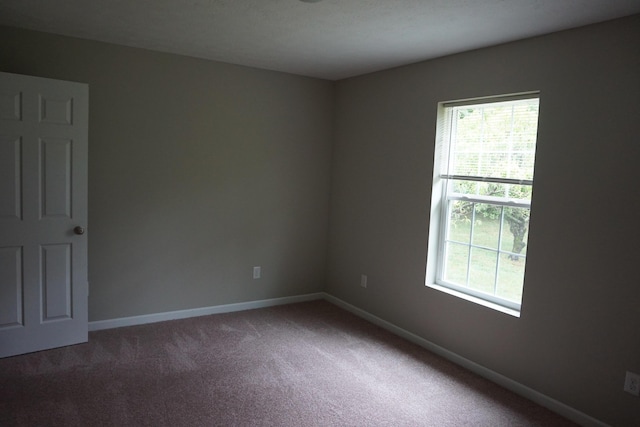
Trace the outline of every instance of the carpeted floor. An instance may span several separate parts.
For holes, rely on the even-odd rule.
[[[575,424],[431,353],[324,301],[316,301],[277,307],[101,331],[91,333],[89,343],[0,360],[0,426],[512,426],[567,426]]]

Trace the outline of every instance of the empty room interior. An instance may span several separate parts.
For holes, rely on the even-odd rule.
[[[95,341],[107,349],[115,334],[122,333],[150,371],[173,346],[184,352],[190,340],[156,330],[168,320],[185,329],[206,314],[222,329],[208,333],[211,352],[223,332],[256,322],[255,340],[260,341],[283,318],[306,325],[305,310],[326,326],[307,326],[319,338],[301,337],[317,358],[347,372],[355,352],[342,352],[357,341],[346,336],[358,332],[390,341],[371,362],[388,368],[393,385],[384,389],[390,403],[404,386],[413,391],[410,410],[350,418],[338,401],[313,399],[315,389],[362,381],[325,369],[303,396],[322,416],[288,408],[301,394],[271,401],[254,389],[262,418],[227,418],[223,402],[215,410],[223,425],[510,425],[508,419],[477,418],[477,409],[456,416],[456,402],[426,408],[442,417],[431,422],[409,417],[423,403],[420,386],[426,378],[394,376],[393,362],[375,359],[396,346],[406,352],[402,362],[454,363],[445,369],[487,380],[473,390],[496,385],[550,412],[528,418],[531,426],[552,415],[580,425],[640,426],[640,282],[638,278],[640,190],[640,3],[634,0],[524,1],[316,1],[84,2],[73,0],[46,3],[32,0],[0,3],[0,69],[2,73],[84,84],[88,90],[87,217],[75,239],[86,239],[84,326],[89,343],[0,359],[0,424],[28,425],[34,420],[15,405],[57,414],[59,425],[85,417],[83,407],[57,398],[41,404],[26,401],[39,383],[53,386],[62,374],[85,375],[96,348],[81,350]],[[453,192],[451,206],[474,205],[472,214],[446,207],[449,183],[461,179],[457,172],[439,173],[440,140],[464,133],[463,124],[492,102],[517,104],[534,99],[535,174],[504,179],[505,186],[528,188],[529,200]],[[498,224],[506,241],[516,232],[506,213],[515,206],[527,211],[525,249],[492,250],[505,263],[522,269],[517,297],[487,297],[467,284],[448,286],[454,260],[444,253],[457,244],[450,235],[469,229],[475,237],[489,224]],[[7,281],[2,287],[3,309],[16,302],[26,312],[30,293]],[[8,230],[0,239],[0,268],[15,267]],[[116,418],[128,403],[118,399],[107,419],[136,425],[149,413]],[[0,153],[14,155],[7,135],[15,131],[2,121]],[[20,329],[7,308],[0,331]],[[143,345],[153,334],[167,338],[152,351]],[[75,348],[79,359],[64,368],[66,348]],[[264,343],[261,358],[275,358],[275,343]],[[227,360],[248,357],[227,349],[219,352]],[[193,418],[184,425],[217,424],[213,419]],[[480,189],[486,183],[479,172],[468,181]],[[206,394],[189,393],[185,383],[183,396],[207,401]],[[470,254],[464,267],[471,278],[476,264]],[[149,418],[149,425],[167,425],[172,418]],[[46,356],[53,373],[37,372]],[[116,394],[114,385],[105,380],[102,393]],[[68,298],[83,297],[73,281]],[[124,388],[143,400],[146,389]],[[351,393],[354,407],[368,399]],[[7,180],[20,173],[4,170],[0,179]],[[388,410],[369,401],[368,412]],[[469,253],[482,249],[470,237]],[[283,342],[302,333],[294,327]],[[493,217],[479,206],[499,209]],[[21,362],[34,372],[15,371]],[[123,361],[104,362],[115,370]],[[27,147],[14,158],[27,159]]]

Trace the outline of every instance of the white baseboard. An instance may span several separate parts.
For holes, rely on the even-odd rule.
[[[294,303],[323,299],[397,335],[408,340],[509,390],[557,413],[585,427],[608,427],[608,425],[584,413],[494,371],[461,356],[365,311],[327,293],[320,292],[309,294],[214,306],[137,316],[89,322],[89,331],[93,331],[152,323],[163,321],[262,308]]]
[[[583,426],[588,427],[609,427],[608,425],[584,413],[494,371],[476,363],[395,325],[329,294],[323,292],[323,298],[339,307],[416,344],[503,387]]]
[[[321,299],[324,299],[324,293],[313,293],[309,294],[238,303],[182,310],[120,318],[89,322],[89,331],[93,331],[146,324],[170,320],[182,319],[201,316],[262,308]]]

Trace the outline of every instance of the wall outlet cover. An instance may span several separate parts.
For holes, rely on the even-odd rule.
[[[627,371],[626,374],[624,387],[624,391],[636,396],[640,396],[640,375]]]

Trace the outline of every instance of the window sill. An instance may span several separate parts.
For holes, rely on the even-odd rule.
[[[460,292],[440,285],[434,284],[425,285],[431,288],[448,294],[483,306],[503,313],[511,316],[519,318],[520,316],[520,311],[502,306],[498,304],[494,303]]]

